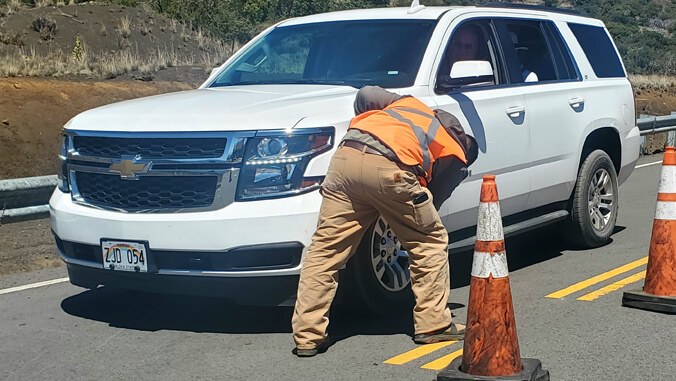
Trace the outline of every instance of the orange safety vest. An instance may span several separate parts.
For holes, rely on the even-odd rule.
[[[431,181],[431,172],[433,163],[439,158],[454,155],[465,163],[467,163],[464,151],[460,145],[445,129],[434,115],[433,111],[414,97],[405,97],[391,104],[383,110],[374,110],[363,113],[352,119],[349,128],[358,130],[370,134],[392,150],[400,161],[404,164],[412,166],[420,165],[425,173],[424,178],[420,178],[421,184],[425,186]]]

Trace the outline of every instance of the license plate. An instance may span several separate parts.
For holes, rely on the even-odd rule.
[[[104,269],[139,272],[148,272],[147,252],[145,244],[136,242],[106,240],[102,240],[101,244],[103,259],[103,265]]]

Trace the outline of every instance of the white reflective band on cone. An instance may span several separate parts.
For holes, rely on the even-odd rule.
[[[482,252],[474,252],[471,274],[473,277],[480,278],[488,278],[490,274],[495,278],[503,278],[508,276],[508,269],[506,252],[495,253],[494,255]]]
[[[670,201],[657,201],[655,219],[664,220],[676,220],[676,202]]]
[[[479,213],[476,240],[483,241],[501,241],[504,237],[499,202],[483,203],[483,202],[479,204]]]
[[[676,166],[668,165],[670,166],[663,166],[661,170],[661,175],[658,190],[659,193],[676,193]]]

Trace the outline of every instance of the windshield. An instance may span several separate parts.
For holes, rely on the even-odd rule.
[[[329,22],[289,26],[276,28],[248,49],[221,74],[210,87],[256,84],[325,84],[353,86],[358,88],[364,85],[378,85],[385,88],[409,87],[413,84],[436,21],[432,20],[361,20],[357,21]]]

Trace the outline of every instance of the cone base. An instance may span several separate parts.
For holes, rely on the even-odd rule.
[[[462,355],[453,360],[449,366],[437,375],[437,381],[453,381],[478,380],[531,381],[550,381],[549,370],[542,370],[541,361],[537,359],[523,358],[521,359],[523,367],[522,371],[513,375],[503,376],[477,376],[459,371],[462,361]]]
[[[646,310],[670,314],[676,314],[676,297],[654,295],[646,293],[640,289],[636,291],[630,291],[624,292],[622,302],[623,306],[631,307]]]

